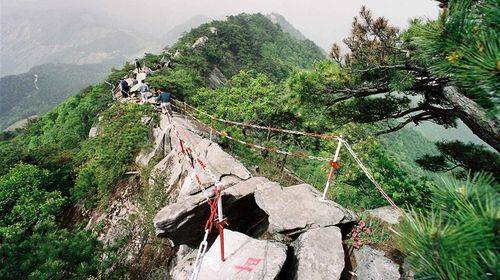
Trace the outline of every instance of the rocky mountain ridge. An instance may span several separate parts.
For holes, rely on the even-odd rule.
[[[224,214],[227,224],[224,230],[225,262],[220,262],[220,237],[215,229],[209,236],[209,248],[201,263],[198,279],[353,279],[353,274],[359,279],[400,279],[402,268],[378,250],[366,245],[359,251],[345,244],[346,234],[358,219],[356,214],[332,201],[323,201],[319,191],[307,184],[284,187],[263,177],[253,177],[247,168],[208,137],[207,133],[195,122],[182,115],[175,113],[173,117],[161,114],[158,126],[152,128],[152,142],[154,146],[138,155],[135,160],[140,166],[147,167],[152,158],[162,158],[151,170],[148,183],[168,195],[170,203],[164,206],[153,218],[156,236],[168,239],[167,246],[172,255],[165,277],[169,279],[189,279],[194,270],[198,245],[203,239],[204,227],[209,211],[206,195],[213,197],[214,182],[198,168],[193,170],[182,153],[182,149],[191,149],[194,154],[201,155],[203,161],[221,183]],[[134,235],[132,218],[144,217],[137,203],[126,197],[131,195],[134,183],[122,191],[121,198],[115,202],[106,216],[94,217],[89,223],[88,228],[94,228],[98,221],[108,220],[106,228],[99,238],[105,242],[114,242],[125,236],[131,238],[123,250],[129,252],[130,262],[135,262],[145,248],[139,237]],[[372,211],[374,217],[387,218],[389,223],[397,222],[397,213],[389,207]],[[193,179],[197,176],[206,190],[198,189]],[[179,134],[183,135],[183,144],[180,143]]]

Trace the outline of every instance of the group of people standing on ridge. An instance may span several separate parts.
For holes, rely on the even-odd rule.
[[[139,60],[135,59],[134,63],[135,67],[135,71],[137,75],[137,79],[131,75],[128,79],[120,79],[118,86],[122,97],[125,98],[131,97],[134,94],[130,91],[134,86],[138,85],[137,90],[140,96],[140,102],[145,103],[151,97],[156,94],[155,98],[155,102],[160,105],[160,108],[163,114],[167,113],[172,114],[170,102],[172,97],[172,94],[164,88],[156,88],[152,94],[149,87],[145,82],[145,74],[140,75],[145,72]]]

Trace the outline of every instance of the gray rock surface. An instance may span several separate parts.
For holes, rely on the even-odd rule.
[[[294,265],[296,271],[294,273],[294,279],[300,280],[303,279],[329,279],[336,280],[340,279],[341,274],[344,268],[344,252],[342,244],[342,236],[339,227],[331,227],[311,229],[301,234],[292,244],[296,261]]]
[[[141,151],[138,155],[135,160],[136,164],[137,164],[144,167],[148,165],[151,159],[156,156],[164,156],[165,150],[164,148],[165,144],[165,131],[163,130],[159,127],[153,129],[153,141],[154,141],[152,149],[144,151]]]
[[[191,276],[193,272],[193,267],[196,260],[197,250],[192,250],[182,257],[178,260],[177,259],[177,263],[173,269],[172,269],[170,274],[171,278],[167,278],[167,279],[176,280],[183,280],[190,279]],[[181,251],[181,249],[178,250]],[[181,247],[183,246],[182,244]]]
[[[260,186],[255,193],[255,200],[258,206],[269,215],[269,231],[272,233],[292,234],[302,232],[311,228],[333,226],[345,221],[347,216],[348,211],[332,201],[322,201],[320,192],[310,185],[304,184],[283,188],[276,184]]]
[[[201,240],[206,220],[209,215],[209,207],[203,192],[198,194],[184,197],[186,198],[165,207],[158,212],[153,220],[157,235],[168,237],[176,244],[186,244],[194,246]],[[240,216],[248,215],[254,208],[253,194],[256,189],[265,185],[274,185],[276,184],[263,177],[254,177],[227,188],[222,191],[221,195],[223,203],[224,215],[228,220],[230,226],[236,226],[236,222]],[[213,197],[213,192],[209,191],[208,194]]]
[[[359,280],[400,280],[399,266],[391,260],[385,257],[383,252],[375,249],[367,245],[358,250],[354,250],[354,255],[356,262],[356,267],[355,272]]]
[[[209,39],[207,36],[201,36],[203,37],[199,37],[192,45],[191,48],[203,47],[205,44]]]
[[[381,220],[387,223],[392,224],[397,224],[401,218],[401,213],[397,211],[397,210],[390,206],[384,206],[382,207],[376,208],[371,210],[367,210],[366,213],[370,216]]]
[[[170,191],[170,189],[177,185],[182,180],[182,175],[184,171],[181,159],[177,155],[177,151],[172,151],[157,164],[153,168],[151,171],[150,176],[148,181],[149,185],[163,184],[166,192]]]
[[[215,67],[210,73],[208,77],[209,85],[212,88],[217,88],[222,86],[226,84],[228,80],[227,79],[223,73],[218,69],[220,68]]]
[[[224,230],[225,262],[220,261],[220,247],[219,236],[215,241],[206,254],[203,261],[199,276],[200,280],[226,280],[243,279],[254,280],[276,279],[285,262],[287,247],[283,244],[270,241],[254,239],[244,234],[237,232],[228,230]]]
[[[92,127],[91,128],[89,131],[88,137],[91,138],[93,138],[97,136],[98,134],[98,127],[96,126]]]

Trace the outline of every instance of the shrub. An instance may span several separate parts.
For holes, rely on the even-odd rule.
[[[429,212],[411,211],[401,223],[398,229],[398,237],[400,247],[407,257],[418,277],[429,279],[497,279],[498,275],[498,238],[497,240],[499,212],[497,207],[498,203],[498,187],[490,176],[479,174],[464,181],[451,178],[444,179],[439,185],[433,188],[432,207]]]
[[[79,164],[75,186],[71,191],[72,197],[75,202],[82,202],[88,206],[95,206],[96,202],[110,192],[114,183],[125,173],[137,152],[149,145],[149,128],[144,122],[144,117],[150,117],[155,116],[153,107],[134,104],[115,104],[101,114],[102,118],[100,125],[100,134],[94,138],[90,139],[84,143],[77,157]]]

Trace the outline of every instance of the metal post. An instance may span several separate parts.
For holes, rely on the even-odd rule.
[[[332,166],[330,169],[330,170],[326,184],[324,190],[322,198],[322,200],[326,200],[326,196],[332,180],[333,178],[333,174],[335,170],[336,169]],[[342,144],[342,135],[340,135],[340,136],[338,139],[338,143],[335,154],[333,160],[335,162],[337,162]]]
[[[222,199],[222,195],[220,194],[220,190],[218,186],[215,187],[218,189],[219,194],[219,198],[217,204],[217,213],[219,225],[223,223],[223,218]],[[223,228],[222,226],[218,226],[219,230],[220,246],[220,253],[221,261],[224,262],[225,261],[224,252],[224,241]]]
[[[210,126],[210,140],[212,143],[213,139],[213,120],[211,117]]]

